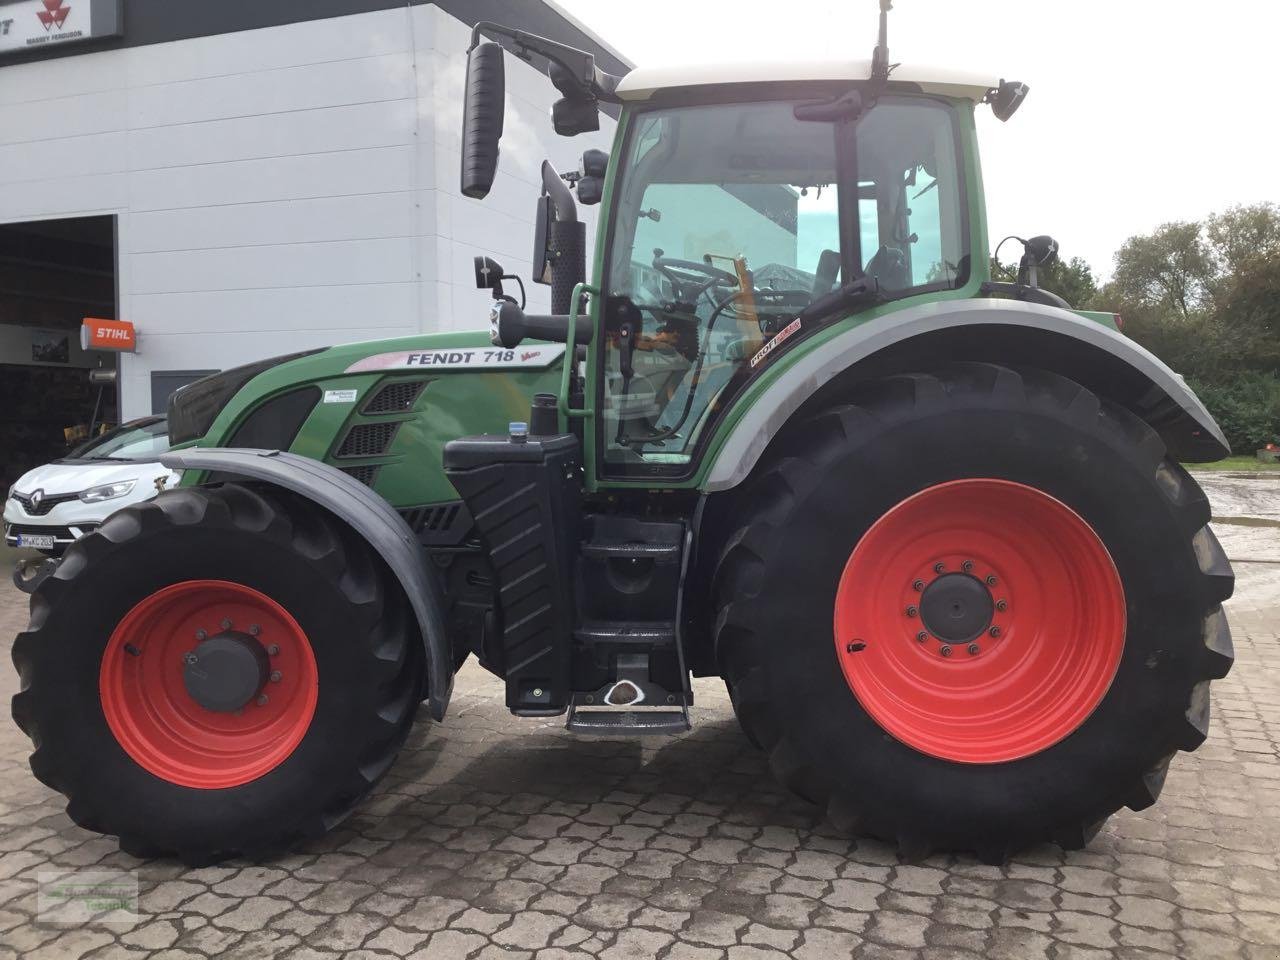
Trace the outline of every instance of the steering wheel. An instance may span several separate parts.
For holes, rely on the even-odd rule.
[[[651,265],[672,282],[677,290],[682,290],[689,283],[697,284],[696,290],[691,298],[691,302],[696,302],[698,298],[714,286],[725,285],[739,286],[739,281],[735,275],[705,263],[701,262],[655,255]],[[688,274],[701,274],[709,279],[699,282]]]

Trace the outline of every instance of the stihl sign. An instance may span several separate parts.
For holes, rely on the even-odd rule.
[[[102,350],[122,352],[136,352],[137,337],[135,328],[132,322],[90,318],[84,318],[81,330],[81,347],[86,350]]]
[[[120,0],[17,0],[0,4],[0,55],[44,48],[58,44],[118,35],[120,31]]]

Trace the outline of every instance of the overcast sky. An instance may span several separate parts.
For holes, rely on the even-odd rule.
[[[1110,274],[1113,254],[1126,238],[1174,219],[1198,219],[1233,204],[1280,199],[1280,1],[1261,0],[897,0],[890,16],[890,60],[944,65],[1027,82],[1032,91],[1015,117],[1003,125],[981,106],[978,118],[992,245],[1007,234],[1049,233],[1059,240],[1063,257],[1083,256],[1102,277]],[[667,64],[702,60],[868,58],[875,43],[877,0],[655,0],[557,0],[566,9],[637,64]],[[1006,244],[1004,259],[1017,255]]]

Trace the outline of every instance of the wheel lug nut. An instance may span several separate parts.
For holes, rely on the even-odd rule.
[[[953,653],[951,646],[947,645],[943,645],[940,649],[940,654],[944,657],[950,657]]]
[[[258,636],[261,631],[260,625],[256,624],[251,624],[248,629],[249,634],[253,636]]]
[[[973,570],[974,565],[973,561],[969,560],[964,560],[961,566],[962,571],[967,573]]]
[[[861,640],[856,640],[846,644],[846,653],[853,653],[862,651],[866,647],[866,643]]]
[[[261,706],[265,706],[269,702],[269,698],[266,694],[262,694],[258,696],[256,701],[257,705]]]
[[[270,656],[275,656],[279,654],[280,650],[279,646],[275,644],[272,644],[267,647],[267,651]]]
[[[970,643],[967,648],[968,653],[972,656],[979,653],[980,649],[977,643]]]
[[[1008,605],[1006,600],[1001,599],[996,602],[995,606],[997,610],[1002,612],[1006,610]]]
[[[917,606],[911,605],[906,608],[906,616],[911,617],[915,617],[918,612]]]
[[[916,579],[912,585],[913,589],[918,592],[923,591],[925,585],[923,579]]]
[[[278,671],[272,671],[269,678],[271,682],[280,682],[282,678],[281,672],[277,670]]]
[[[995,575],[988,575],[985,579],[986,584],[989,586],[995,586],[998,582]]]
[[[945,563],[938,561],[940,562],[935,563],[933,568],[934,572],[940,574],[945,571]]]
[[[189,651],[184,653],[183,658],[185,663],[190,665],[198,662],[198,656],[193,652]]]
[[[198,642],[207,639],[207,634],[205,630],[201,629],[197,629],[195,632],[195,638]]]
[[[916,636],[916,640],[920,643],[925,643],[929,638],[929,634],[925,631],[919,631]]]
[[[994,638],[1001,636],[1001,630],[999,626],[994,625],[990,627],[988,633]]]
[[[229,630],[232,626],[232,622],[229,618],[225,618],[221,621],[221,625],[224,630]]]

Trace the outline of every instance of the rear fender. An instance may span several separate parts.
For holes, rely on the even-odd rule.
[[[804,405],[837,400],[842,390],[861,380],[894,373],[920,370],[952,360],[977,360],[1041,368],[1076,380],[1099,394],[1127,407],[1157,430],[1173,457],[1190,461],[1217,460],[1229,454],[1229,446],[1220,428],[1184,379],[1142,346],[1115,330],[1061,308],[1019,301],[977,299],[935,302],[894,311],[847,330],[791,364],[749,406],[720,445],[702,487],[706,493],[730,489],[746,479],[770,443]]]
[[[160,462],[172,469],[216,471],[223,476],[230,475],[266,482],[298,494],[328,511],[363,537],[388,566],[404,590],[417,619],[423,641],[428,675],[428,706],[434,719],[443,719],[451,693],[453,678],[442,611],[443,603],[438,582],[428,574],[419,543],[407,523],[387,501],[342,471],[310,458],[277,451],[229,448],[191,448],[163,454]]]

